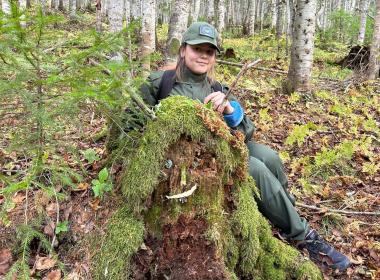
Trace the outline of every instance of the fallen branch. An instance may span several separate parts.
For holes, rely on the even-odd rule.
[[[320,211],[326,212],[337,213],[348,215],[380,215],[380,212],[370,212],[352,211],[341,210],[328,208],[322,207],[324,208],[308,205],[302,203],[296,202],[296,206],[298,206],[304,208]]]
[[[283,70],[274,69],[261,67],[254,66],[250,68],[252,68],[256,70],[265,71],[282,74],[288,74],[288,72]],[[233,66],[240,67],[244,67],[244,64],[231,62],[227,61],[219,60],[217,60],[218,63]],[[321,80],[334,81],[338,82],[342,82],[341,80],[329,78],[313,76],[312,78]]]
[[[242,68],[233,82],[230,87],[227,93],[226,94],[224,99],[227,100],[232,91],[234,90],[238,81],[243,74],[249,69],[253,67],[257,64],[263,60],[260,59],[258,59],[254,61],[253,62],[244,64],[242,67]]]
[[[277,73],[283,74],[287,74],[289,72],[282,70],[273,69],[267,68],[254,66],[250,68],[252,68],[257,70],[266,71]],[[219,60],[217,60],[218,63],[232,66],[243,67],[244,65],[245,64],[231,62],[227,61]]]

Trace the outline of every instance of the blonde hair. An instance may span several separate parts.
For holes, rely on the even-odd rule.
[[[186,46],[187,44],[183,42],[178,51],[178,53],[177,62],[175,70],[176,76],[176,81],[178,81],[180,82],[184,80],[183,74],[184,72],[185,62],[185,58],[181,56],[181,50],[183,50]],[[207,70],[207,77],[209,81],[211,84],[215,82],[215,61],[214,64],[212,66],[208,72]]]

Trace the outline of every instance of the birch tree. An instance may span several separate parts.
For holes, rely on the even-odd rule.
[[[358,40],[357,40],[359,45],[362,45],[364,42],[366,26],[367,15],[368,5],[368,0],[361,0],[360,3],[359,9],[360,13],[360,23],[358,36]]]
[[[96,30],[98,33],[102,32],[102,5],[101,0],[96,0],[96,5],[95,3],[96,11]]]
[[[189,13],[190,5],[190,0],[175,0],[172,10],[172,13],[170,19],[168,36],[166,53],[167,59],[174,59],[177,54],[180,44],[182,37],[182,35],[185,31],[187,27],[187,22]]]
[[[219,43],[221,44],[222,38],[222,32],[224,31],[225,25],[225,17],[226,11],[225,0],[218,0],[218,22],[217,22],[218,38]]]
[[[8,0],[2,0],[2,10],[4,14],[10,15],[11,13],[10,1]]]
[[[148,74],[150,70],[150,61],[149,57],[151,53],[155,50],[155,0],[141,0],[142,8],[142,28],[141,32],[142,36],[141,52],[142,56],[142,67],[145,71],[145,74]]]
[[[297,0],[295,18],[292,37],[291,58],[286,85],[286,89],[288,93],[295,91],[300,92],[308,93],[311,87],[310,82],[313,60],[315,25],[316,4],[316,0]]]
[[[113,33],[120,32],[122,29],[123,25],[123,21],[124,1],[122,0],[111,0],[110,3],[108,14],[109,24],[109,31]]]
[[[194,5],[192,15],[192,21],[194,22],[198,21],[199,14],[200,10],[200,5],[201,1],[199,0],[194,0]]]
[[[272,13],[271,22],[271,27],[272,29],[275,28],[277,20],[277,4],[278,0],[272,0],[271,3],[271,15]]]
[[[247,32],[249,36],[253,36],[254,35],[255,19],[255,11],[256,13],[255,1],[251,1],[249,2],[248,19],[248,32]]]
[[[378,58],[380,43],[380,0],[376,0],[376,11],[374,28],[372,41],[371,45],[370,50],[369,64],[367,72],[367,76],[369,80],[372,80],[378,77],[379,77],[379,63]]]
[[[70,12],[70,17],[71,19],[75,19],[76,17],[76,7],[77,5],[76,0],[69,0]]]
[[[214,0],[209,0],[207,3],[206,1],[207,5],[207,20],[210,24],[214,25],[215,24],[214,19],[215,21],[215,15],[214,4]]]
[[[20,9],[25,10],[27,7],[27,1],[25,0],[19,0],[19,5]]]

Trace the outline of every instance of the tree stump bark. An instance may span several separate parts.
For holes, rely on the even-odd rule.
[[[296,250],[273,237],[269,224],[257,209],[255,198],[259,200],[259,194],[252,179],[247,172],[248,152],[243,140],[244,136],[239,132],[232,134],[218,114],[195,101],[178,96],[168,98],[162,101],[157,114],[157,119],[148,123],[139,147],[133,156],[128,159],[120,178],[121,186],[125,199],[125,204],[109,222],[108,231],[98,240],[101,247],[100,253],[94,256],[92,262],[92,275],[94,279],[231,279],[323,279],[320,270]]]

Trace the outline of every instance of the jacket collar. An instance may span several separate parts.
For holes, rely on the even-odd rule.
[[[185,64],[183,71],[183,82],[190,83],[200,83],[205,81],[207,77],[207,73],[201,74],[197,74],[193,73]]]

